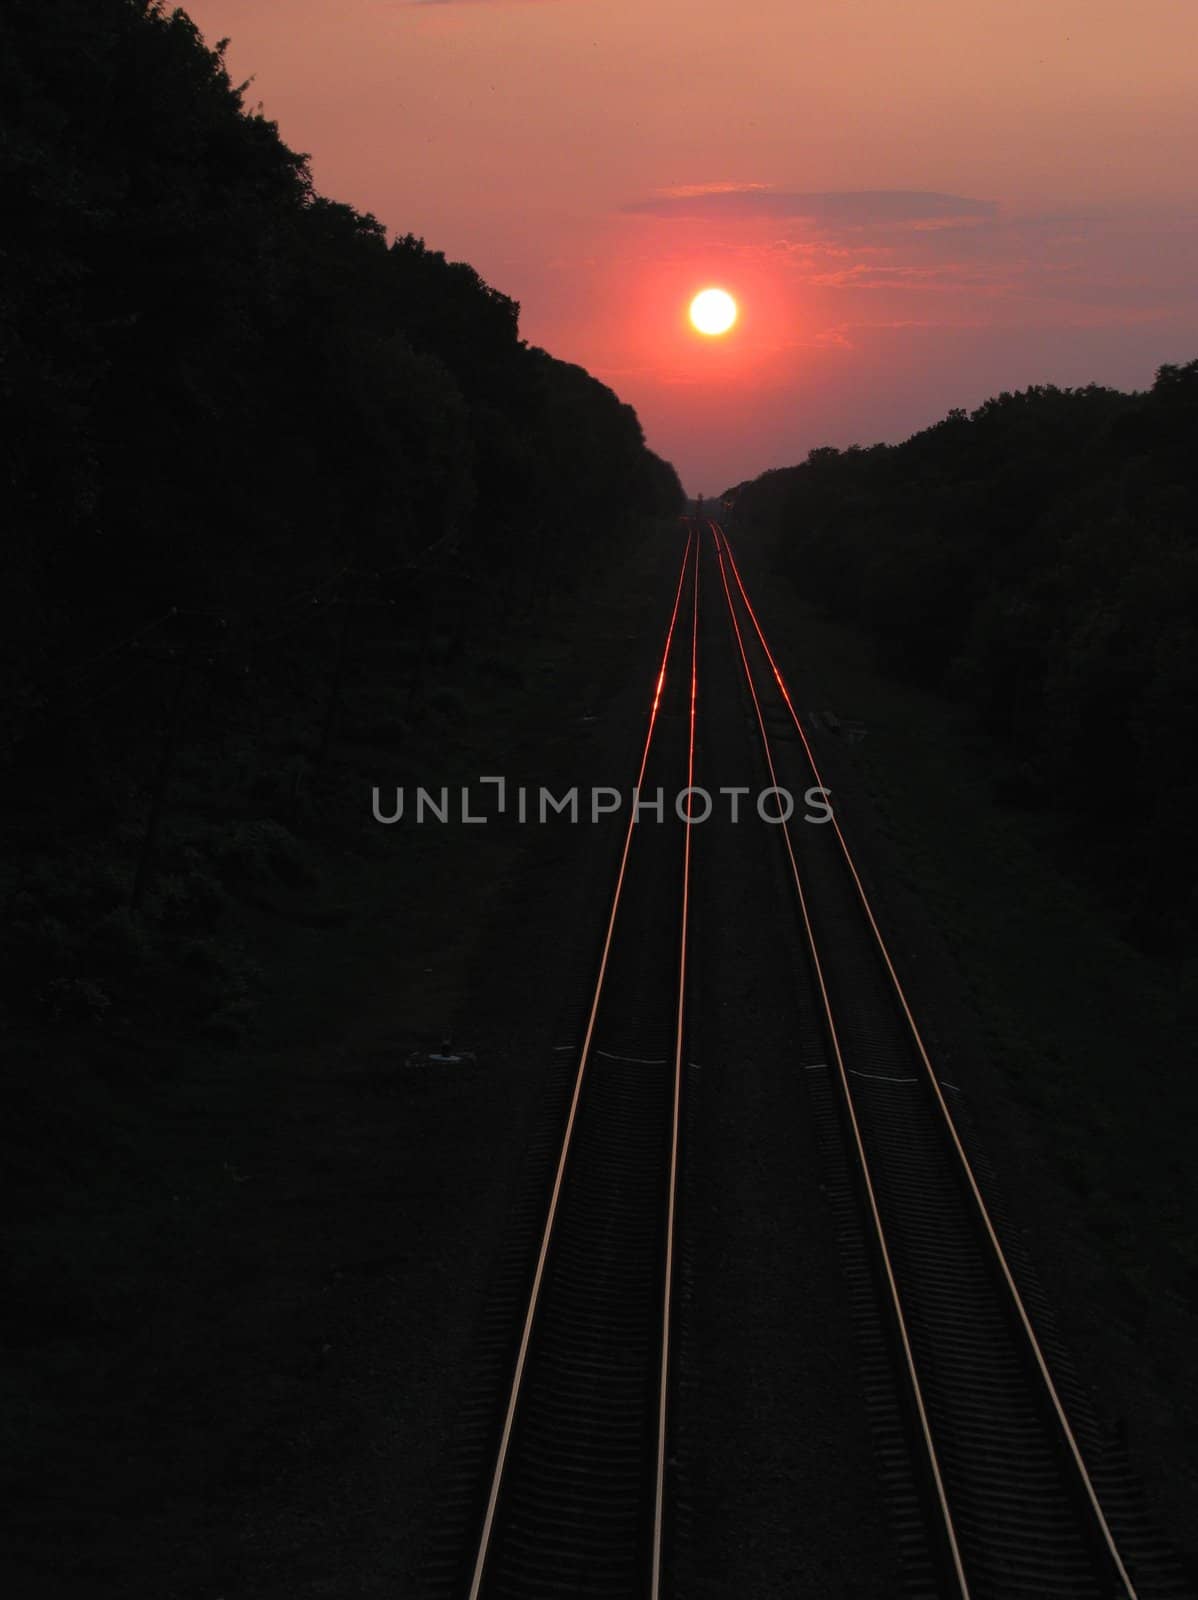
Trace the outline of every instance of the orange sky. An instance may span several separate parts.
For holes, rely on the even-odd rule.
[[[768,466],[794,462],[813,446],[901,438],[957,406],[1027,383],[1147,385],[1158,363],[1198,358],[1198,4],[1186,0],[695,0],[192,0],[187,8],[210,42],[230,36],[229,64],[292,146],[311,153],[317,187],[474,266],[521,305],[524,337],[592,370],[638,409],[651,445],[676,463],[689,490],[712,493]],[[714,282],[739,299],[741,319],[726,340],[701,340],[684,321],[689,296]]]

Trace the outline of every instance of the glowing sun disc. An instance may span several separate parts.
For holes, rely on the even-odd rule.
[[[719,288],[708,288],[698,293],[691,302],[689,312],[692,325],[701,333],[711,336],[725,333],[733,326],[737,317],[737,306],[731,295]]]

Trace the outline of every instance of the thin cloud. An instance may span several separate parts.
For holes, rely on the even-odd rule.
[[[714,181],[698,184],[668,186],[655,191],[655,198],[670,200],[684,200],[697,199],[709,195],[757,193],[768,190],[768,186],[762,183],[749,183],[730,181]]]
[[[1008,265],[988,267],[970,263],[955,263],[932,266],[886,265],[860,263],[849,267],[810,275],[805,281],[820,287],[860,289],[914,289],[941,290],[948,288],[967,290],[988,288],[1005,283],[1011,277],[1013,269]]]
[[[692,217],[718,219],[799,218],[827,226],[852,227],[887,225],[938,225],[968,221],[992,221],[999,212],[994,202],[932,191],[902,190],[877,190],[810,192],[777,191],[761,185],[720,185],[688,185],[686,191],[671,190],[629,203],[623,208],[626,213],[674,217]]]

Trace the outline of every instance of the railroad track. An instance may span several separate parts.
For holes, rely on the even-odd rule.
[[[920,1502],[919,1529],[899,1527],[910,1589],[974,1600],[1089,1599],[1163,1600],[1192,1592],[1144,1520],[1135,1486],[1122,1464],[1109,1459],[1056,1341],[1027,1264],[1004,1243],[990,1182],[931,1060],[845,836],[836,817],[820,827],[793,821],[778,828],[806,947],[813,1006],[806,1066],[816,1106],[833,1110],[846,1146],[873,1271],[875,1301],[882,1300]],[[707,525],[768,782],[800,796],[823,782],[808,738],[722,529]]]
[[[422,1588],[430,1600],[565,1600],[569,1595],[656,1600],[668,1591],[670,1408],[683,1087],[688,1054],[687,962],[692,912],[691,861],[704,836],[677,816],[673,797],[696,782],[696,727],[703,715],[703,674],[739,673],[745,727],[760,756],[762,781],[796,796],[795,820],[771,829],[792,888],[807,968],[794,979],[807,998],[799,1062],[830,1168],[852,1306],[861,1339],[861,1377],[903,1568],[904,1594],[966,1600],[1180,1600],[1191,1591],[1146,1523],[1132,1477],[1109,1452],[1054,1333],[1030,1266],[1003,1221],[995,1186],[963,1109],[937,1076],[840,823],[803,824],[804,795],[824,785],[806,733],[721,527],[691,524],[652,694],[635,789],[666,794],[664,820],[642,825],[628,812],[595,967],[578,1010],[578,1036],[562,1049],[477,1344],[477,1369],[440,1528],[426,1552]],[[712,650],[710,609],[700,652],[700,604],[726,616],[727,641]],[[707,790],[719,788],[720,774],[698,774]]]
[[[468,1560],[453,1548],[455,1517],[425,1562],[427,1592],[522,1600],[583,1594],[621,1599],[660,1592],[667,1506],[666,1461],[681,1092],[687,1035],[686,1006],[691,830],[672,810],[673,797],[694,780],[700,543],[694,534],[687,541],[654,690],[635,788],[650,796],[659,787],[669,795],[662,823],[628,814],[598,965],[575,1043],[562,1049],[569,1078],[530,1275],[517,1259],[493,1309],[492,1376],[504,1369],[499,1426],[487,1427],[491,1405],[483,1385],[474,1459],[485,1465],[482,1503],[463,1484]],[[508,1319],[520,1325],[514,1346],[501,1330]]]

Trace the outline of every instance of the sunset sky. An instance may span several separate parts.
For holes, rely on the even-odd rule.
[[[230,69],[293,147],[310,152],[317,187],[462,260],[520,303],[523,337],[591,370],[637,408],[652,447],[675,462],[689,491],[709,493],[822,445],[900,439],[957,406],[1030,383],[1148,385],[1159,363],[1198,358],[1198,6],[1185,0],[737,0],[192,0],[186,7],[210,43],[228,35]],[[703,340],[685,317],[691,295],[712,283],[733,292],[741,314],[730,335]]]

